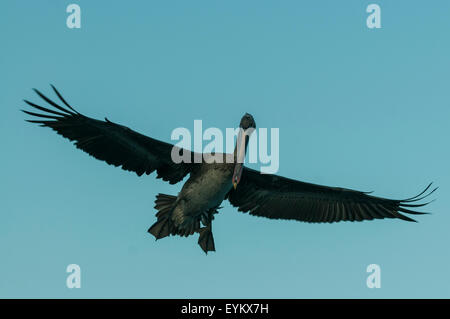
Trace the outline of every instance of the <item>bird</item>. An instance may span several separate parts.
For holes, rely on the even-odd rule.
[[[409,215],[429,214],[415,210],[431,202],[420,202],[436,191],[437,187],[432,188],[432,182],[416,196],[400,200],[374,196],[367,192],[344,188],[324,186],[292,179],[273,174],[264,174],[243,165],[250,136],[256,127],[255,120],[251,114],[245,113],[240,122],[236,145],[233,153],[197,153],[141,134],[125,126],[113,122],[107,119],[99,120],[88,117],[80,113],[66,101],[55,87],[50,85],[60,102],[55,102],[36,89],[34,91],[48,106],[44,107],[27,100],[23,100],[33,111],[22,109],[22,111],[33,118],[26,121],[50,128],[60,135],[72,141],[77,148],[106,163],[137,174],[137,176],[148,175],[156,171],[156,177],[171,184],[179,183],[189,174],[188,178],[177,195],[159,194],[155,198],[156,222],[147,230],[156,240],[171,236],[186,237],[199,233],[198,244],[205,253],[215,251],[215,245],[212,229],[212,223],[223,202],[227,200],[241,212],[256,216],[272,219],[294,220],[311,223],[333,223],[343,221],[358,221],[380,219],[400,219],[405,221],[416,222]],[[174,161],[171,156],[172,152],[182,154],[186,161]],[[202,160],[194,160],[199,155]],[[209,160],[213,155],[215,160]]]

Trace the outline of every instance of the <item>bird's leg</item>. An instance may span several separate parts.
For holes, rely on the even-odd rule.
[[[215,247],[214,242],[212,231],[212,223],[210,220],[206,226],[207,227],[203,227],[198,230],[199,234],[200,234],[199,238],[198,243],[202,249],[206,254],[210,251],[215,251]]]

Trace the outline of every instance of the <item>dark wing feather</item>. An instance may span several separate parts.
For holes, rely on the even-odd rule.
[[[397,218],[409,221],[416,221],[401,213],[412,214],[426,214],[421,212],[414,211],[407,208],[424,206],[429,203],[413,203],[421,200],[433,193],[437,188],[429,191],[431,184],[417,196],[403,200],[394,200],[372,196],[367,193],[348,189],[316,185],[290,179],[275,175],[261,174],[257,171],[245,167],[236,190],[231,190],[227,197],[231,204],[243,212],[248,212],[252,215],[276,219],[290,219],[315,223],[325,222],[352,221],[357,221],[388,218]]]
[[[87,117],[79,113],[67,103],[58,91],[52,86],[53,90],[61,101],[67,108],[60,106],[37,90],[34,91],[54,109],[47,108],[25,100],[28,105],[44,113],[39,113],[22,110],[27,114],[33,116],[33,120],[27,122],[37,123],[51,128],[61,135],[75,142],[76,147],[86,152],[96,158],[114,166],[119,166],[125,170],[132,171],[139,176],[145,173],[149,174],[156,170],[158,177],[173,184],[183,179],[194,168],[193,160],[189,163],[174,163],[171,158],[171,152],[174,146],[170,144],[151,138],[136,132],[124,126],[116,124],[106,119],[102,121]],[[191,159],[195,155],[186,149],[177,149],[178,153],[188,152]]]

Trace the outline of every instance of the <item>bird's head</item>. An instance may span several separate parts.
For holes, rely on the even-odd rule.
[[[256,124],[254,119],[252,115],[247,112],[241,119],[239,127],[240,129],[238,134],[236,146],[235,151],[235,157],[236,161],[232,181],[234,189],[236,189],[238,184],[240,181],[243,169],[243,164],[245,157],[246,150],[248,143],[250,137],[256,128]]]
[[[239,127],[243,129],[244,130],[251,128],[255,129],[256,128],[256,124],[252,115],[248,113],[245,113],[243,117],[241,119]]]

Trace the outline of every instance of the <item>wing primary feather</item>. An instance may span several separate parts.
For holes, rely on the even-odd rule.
[[[68,107],[76,113],[79,114],[73,107],[69,105],[59,92],[52,84],[50,84],[54,91],[62,102]]]
[[[435,192],[438,188],[437,186],[436,188],[435,188],[430,192],[428,194],[421,196],[423,197],[412,199],[414,200],[401,201],[404,202],[416,202],[422,200],[426,198]]]
[[[32,115],[33,116],[46,118],[55,119],[57,120],[61,118],[56,116],[50,115],[41,114],[37,113],[24,110],[20,110],[23,112],[29,115]]]
[[[419,215],[429,214],[431,213],[425,212],[420,212],[414,211],[401,207],[399,207],[398,210],[399,211],[410,214]]]
[[[50,113],[57,115],[64,116],[64,117],[68,116],[67,112],[66,114],[52,110],[48,109],[49,108],[42,107],[31,102],[27,100],[24,100],[24,102],[33,107],[42,111]]]
[[[434,182],[429,183],[428,185],[422,192],[415,196],[407,199],[401,200],[403,202],[413,201],[417,200],[416,198],[420,197],[422,195],[430,188],[433,183]],[[434,193],[434,190],[433,191]]]
[[[48,103],[58,109],[64,112],[70,113],[70,114],[74,115],[77,113],[74,113],[66,109],[65,109],[54,102],[48,98],[38,90],[34,88],[33,90],[43,99]]]
[[[422,207],[427,205],[435,201],[435,200],[435,199],[428,202],[420,204],[411,204],[401,203],[399,204],[403,207]]]
[[[50,121],[38,120],[24,120],[31,123],[35,123],[47,125],[47,124],[54,123],[54,121]]]

